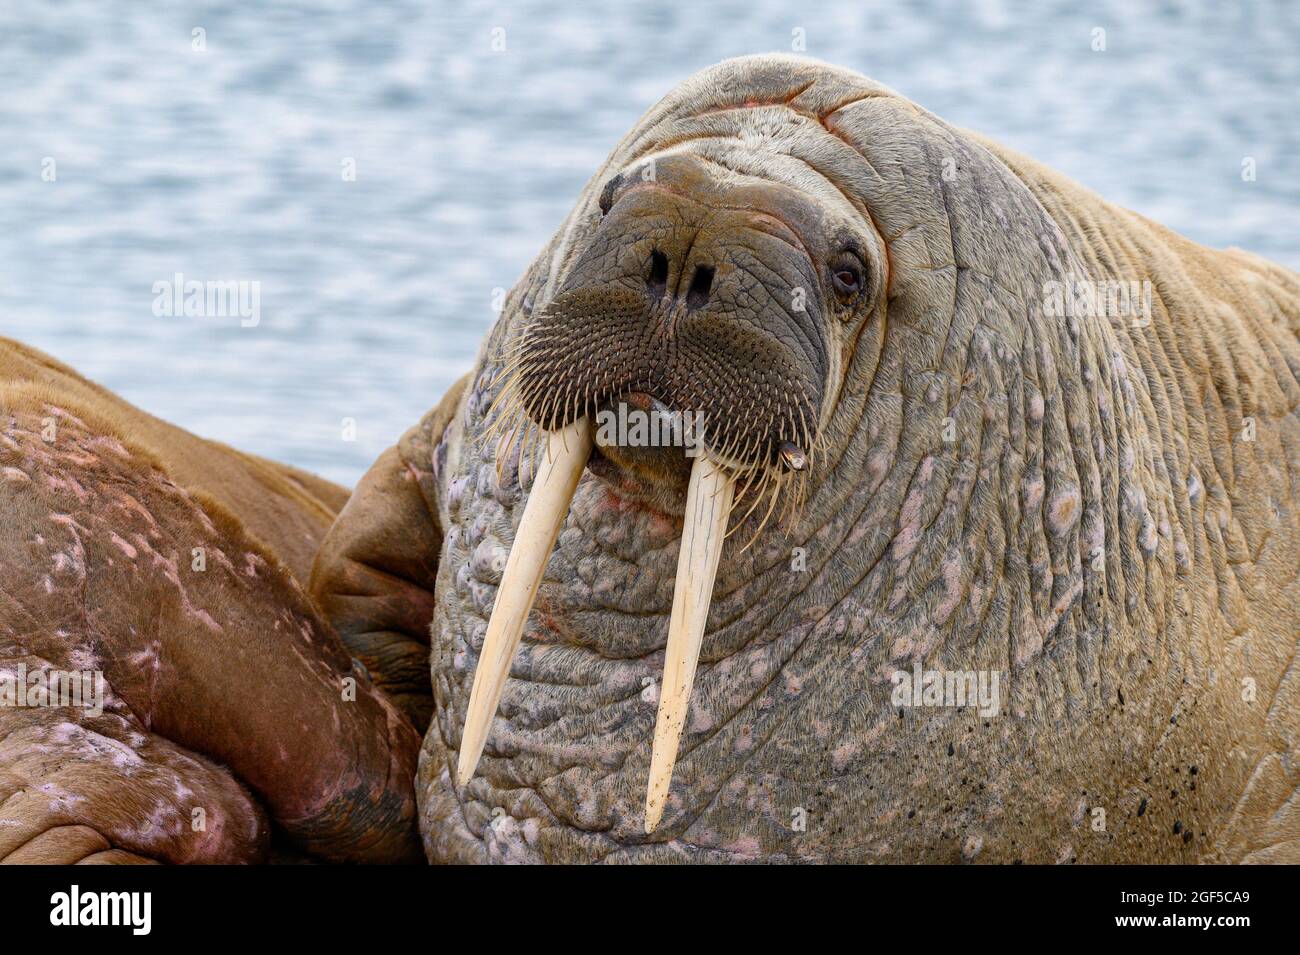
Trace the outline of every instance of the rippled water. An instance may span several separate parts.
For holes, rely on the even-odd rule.
[[[955,123],[983,131],[1203,243],[1242,246],[1300,269],[1299,4],[1115,3],[1084,12],[1074,3],[731,2],[614,4],[369,2],[226,4],[8,1],[0,7],[0,330],[51,352],[145,408],[201,433],[351,482],[469,366],[490,320],[494,289],[510,287],[565,214],[586,178],[642,112],[690,72],[730,55],[789,49],[801,29],[808,54],[870,74]],[[260,321],[156,316],[154,285],[179,273],[188,279],[260,282]],[[1242,181],[1244,157],[1255,160],[1256,181]],[[356,419],[355,441],[342,440],[344,418]],[[504,29],[505,51],[492,51],[494,28]],[[195,28],[205,30],[206,51],[193,50]],[[1096,28],[1105,29],[1105,52],[1092,49]],[[355,182],[342,176],[347,159],[355,161]]]

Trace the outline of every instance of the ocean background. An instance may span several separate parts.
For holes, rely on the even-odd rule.
[[[492,319],[494,292],[512,286],[609,150],[645,110],[689,73],[729,56],[791,49],[801,30],[806,54],[867,73],[956,124],[976,129],[1067,173],[1107,197],[1212,247],[1241,246],[1300,270],[1300,3],[1186,2],[780,2],[415,2],[221,3],[7,0],[0,6],[0,331],[48,351],[142,407],[194,431],[350,484],[468,368]],[[180,272],[186,279],[260,282],[260,321],[155,315],[153,285]],[[1242,180],[1245,158],[1254,159],[1255,181]]]

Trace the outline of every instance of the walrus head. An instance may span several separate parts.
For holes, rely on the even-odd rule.
[[[584,468],[597,456],[596,473],[614,477],[626,491],[666,510],[683,512],[684,523],[646,813],[646,831],[654,830],[663,811],[707,616],[716,570],[733,509],[744,519],[758,512],[757,536],[779,503],[792,515],[801,499],[801,480],[815,465],[823,410],[839,366],[842,331],[871,312],[885,281],[881,241],[866,215],[844,198],[809,192],[759,169],[737,168],[684,148],[637,156],[607,177],[598,191],[599,218],[549,302],[522,331],[498,404],[513,438],[521,424],[547,435],[545,456],[506,569],[483,650],[471,701],[458,768],[462,782],[472,774],[548,557]],[[593,421],[601,410],[630,406],[695,423],[692,465],[683,446],[607,442],[593,449]]]
[[[452,856],[461,838],[488,840],[469,807],[514,805],[584,857],[679,838],[761,854],[834,855],[840,832],[882,854],[941,852],[956,804],[974,832],[1021,824],[1007,802],[1022,784],[1007,753],[1037,733],[1053,733],[1052,700],[1030,680],[1014,682],[1000,706],[1027,715],[1015,733],[967,708],[912,713],[891,705],[890,679],[915,665],[1004,674],[1081,646],[1091,674],[1122,647],[1087,636],[1129,625],[1142,600],[1123,587],[1169,553],[1153,548],[1158,482],[1121,341],[1109,325],[1044,312],[1044,287],[1088,268],[1008,156],[861,75],[795,57],[754,57],[725,63],[691,78],[645,115],[588,185],[569,218],[514,292],[489,339],[448,457],[448,548],[434,628],[438,728],[425,739],[430,775],[459,749],[457,773],[428,782],[424,829]],[[601,440],[596,418],[619,405],[702,418],[700,454]],[[791,848],[790,806],[818,813],[826,829]],[[959,745],[970,772],[949,778],[942,767]],[[490,766],[474,775],[500,700]],[[649,766],[637,742],[647,736],[648,704],[657,704]],[[990,781],[975,800],[960,791],[968,778]],[[1082,565],[1104,543],[1105,574]]]

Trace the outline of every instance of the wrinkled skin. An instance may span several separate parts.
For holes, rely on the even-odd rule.
[[[372,583],[335,621],[346,642],[410,666],[425,650],[416,637],[430,609],[431,714],[416,783],[425,851],[433,861],[922,861],[1041,862],[1298,861],[1300,559],[1300,281],[1256,256],[1201,248],[1000,147],[950,126],[869,79],[802,59],[761,57],[732,61],[693,77],[649,112],[587,186],[572,214],[514,291],[471,376],[368,474],[318,554],[312,588],[323,604]],[[753,422],[766,387],[732,370],[781,362],[816,406],[819,451],[792,524],[770,524],[742,551],[761,515],[751,515],[724,546],[685,733],[662,826],[643,833],[644,796],[679,539],[683,472],[670,456],[613,450],[593,456],[562,528],[476,776],[462,787],[452,773],[482,638],[530,481],[530,468],[496,464],[504,369],[532,327],[571,349],[576,370],[604,361],[609,388],[573,385],[588,412],[621,388],[666,399],[674,381],[740,428]],[[1001,710],[895,705],[892,674],[922,667],[999,673]],[[1048,314],[1044,286],[1070,278],[1152,283],[1151,321]],[[838,296],[832,277],[847,243],[862,257],[861,290]],[[716,268],[708,300],[687,301],[699,263]],[[675,328],[709,355],[681,365],[670,341]],[[566,380],[536,366],[524,374],[559,390]],[[609,354],[581,329],[604,322]],[[807,311],[785,308],[795,287],[805,288]],[[637,339],[636,322],[652,322],[661,338]],[[580,322],[564,306],[586,296]],[[437,567],[419,549],[437,542]],[[557,413],[533,402],[534,421]]]
[[[412,784],[418,738],[406,718],[370,683],[312,604],[297,578],[305,578],[316,546],[347,493],[311,476],[198,438],[147,415],[40,352],[0,337],[0,677],[8,684],[38,671],[98,672],[103,680],[102,707],[5,700],[0,708],[0,863],[230,863],[267,861],[277,827],[285,855],[342,861],[419,861]]]

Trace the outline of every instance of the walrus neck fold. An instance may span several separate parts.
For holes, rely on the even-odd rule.
[[[506,566],[484,642],[465,718],[457,774],[461,786],[467,783],[476,768],[514,656],[558,533],[563,523],[592,446],[592,434],[585,417],[549,434],[540,466]]]
[[[593,433],[586,416],[548,434],[541,464],[509,555],[482,648],[465,719],[456,777],[462,787],[472,778],[484,748],[510,668],[559,531],[564,522],[593,445]],[[646,799],[645,832],[652,833],[662,819],[693,685],[715,579],[735,493],[736,479],[706,453],[692,465],[665,655],[665,660]]]

